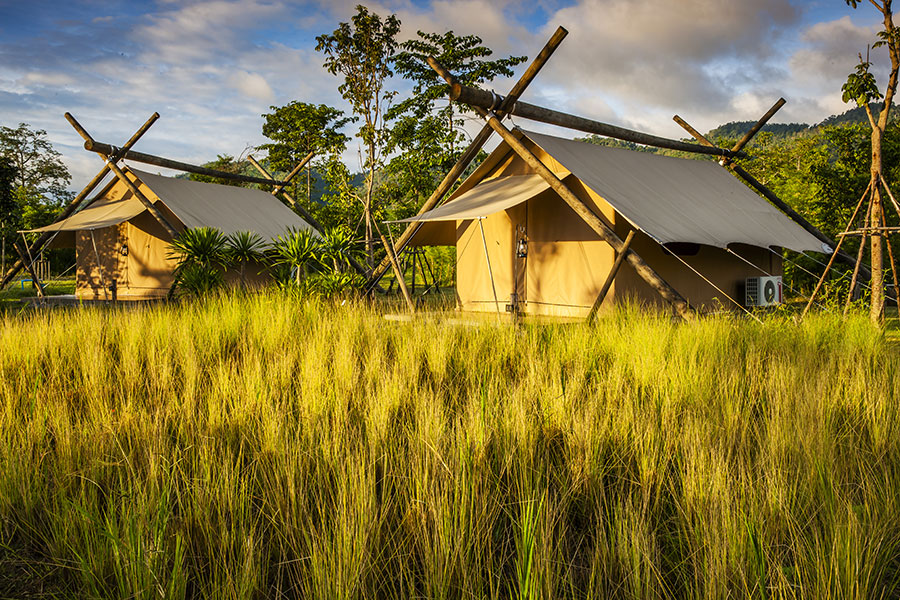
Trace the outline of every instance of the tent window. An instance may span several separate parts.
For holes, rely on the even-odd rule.
[[[664,244],[664,247],[675,255],[684,256],[694,256],[698,254],[700,249],[700,244],[687,242],[671,242]]]

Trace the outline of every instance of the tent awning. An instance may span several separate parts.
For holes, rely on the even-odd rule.
[[[533,198],[551,187],[538,175],[516,175],[489,180],[479,184],[445,204],[423,214],[396,222],[424,223],[411,242],[414,245],[451,245],[455,243],[455,222],[482,218],[507,209]]]
[[[119,224],[136,216],[145,210],[144,205],[138,200],[129,194],[127,197],[110,201],[99,200],[82,210],[67,218],[47,226],[24,231],[25,232],[53,232],[87,230],[99,229]]]
[[[482,183],[449,202],[415,217],[401,220],[396,222],[445,221],[467,220],[483,218],[526,201],[549,189],[549,185],[538,175],[517,175],[490,180]]]

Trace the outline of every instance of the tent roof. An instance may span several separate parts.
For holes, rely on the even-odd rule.
[[[532,132],[523,133],[610,204],[631,223],[661,243],[690,242],[725,248],[734,242],[762,247],[780,246],[799,251],[824,251],[823,243],[746,187],[717,163],[710,161],[671,157],[574,141]]]
[[[816,238],[745,186],[715,162],[671,157],[574,141],[517,129],[517,137],[527,137],[607,202],[633,225],[662,244],[673,242],[690,242],[725,248],[734,242],[762,247],[780,246],[795,250],[830,251]],[[503,210],[530,199],[550,187],[537,175],[511,176],[494,179],[482,179],[512,150],[503,142],[460,187],[446,204],[405,221],[441,221],[453,218],[465,220]]]
[[[491,214],[510,208],[531,198],[550,188],[541,176],[534,174],[502,177],[485,181],[441,206],[415,217],[404,219],[398,222],[437,221],[446,221],[467,220],[486,217]]]
[[[156,175],[130,168],[132,174],[145,184],[186,228],[215,227],[227,235],[244,230],[254,231],[267,240],[273,240],[291,227],[303,230],[312,227],[272,195],[261,190],[207,183]],[[87,207],[64,220],[48,226],[28,231],[70,231],[99,229],[129,220],[145,210],[143,204],[129,192],[119,199],[109,199],[104,193]]]
[[[253,231],[267,240],[273,240],[291,227],[302,230],[312,227],[275,197],[261,190],[207,183],[155,175],[134,169],[130,169],[141,181],[145,183],[187,228],[214,227],[226,235],[245,230]]]

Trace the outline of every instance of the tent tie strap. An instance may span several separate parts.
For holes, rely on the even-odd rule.
[[[492,114],[498,109],[501,104],[503,98],[499,95],[491,88],[491,96],[492,98],[490,107],[488,108],[488,112]]]

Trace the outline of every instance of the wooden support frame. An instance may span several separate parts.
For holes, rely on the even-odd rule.
[[[178,232],[154,204],[142,193],[138,187],[116,164],[127,152],[117,153],[114,148],[110,147],[112,153],[105,153],[98,150],[93,150],[103,158],[109,168],[116,176],[146,208],[150,214],[154,217],[173,239],[177,238]],[[90,135],[70,113],[66,113],[66,118],[77,132],[85,139],[86,143],[94,141]]]
[[[615,278],[622,264],[636,232],[636,230],[630,230],[624,241],[622,249],[618,254],[606,279],[587,317],[586,322],[590,324],[594,321],[597,313],[614,281]]]
[[[403,272],[391,245],[387,240],[376,224],[376,230],[381,241],[384,247],[393,269],[403,296],[412,315],[416,313],[415,304],[409,290],[406,285]]]
[[[853,267],[857,264],[854,258],[840,251],[840,245],[817,229],[791,207],[739,165],[729,161],[723,161],[722,165],[728,168],[755,189],[775,206],[805,230],[833,250],[832,255],[846,264]],[[676,114],[673,119],[703,145],[713,146],[713,143]],[[781,98],[769,112],[773,114],[783,103]],[[867,268],[861,266],[861,271],[867,277],[871,276]],[[766,123],[762,118],[757,124],[756,131],[763,126],[758,123]],[[767,120],[771,116],[768,112],[764,119]],[[743,146],[735,145],[739,149]]]
[[[264,185],[270,185],[274,183],[264,179],[212,169],[149,154],[129,150],[121,154],[119,158],[170,169],[247,183],[252,183]],[[84,149],[103,155],[116,154],[117,148],[109,144],[98,142],[91,139],[85,139]],[[288,182],[275,181],[275,185],[285,184]]]
[[[846,237],[847,236],[841,236],[829,260],[821,277],[820,278],[800,316],[801,321],[803,319],[811,307],[817,294],[820,290],[825,281],[838,254],[839,249]],[[845,230],[850,228],[855,220],[863,203],[868,196],[872,187],[872,182],[870,181],[857,204]]]
[[[86,185],[66,207],[55,222],[59,222],[71,216],[81,205],[86,198],[102,181],[110,172],[109,166],[104,165],[91,181]],[[159,113],[155,112],[148,119],[131,137],[122,148],[120,152],[127,152],[146,132],[160,117]],[[27,250],[33,255],[39,253],[48,242],[55,236],[57,232],[42,232]],[[0,282],[0,289],[6,286],[11,279],[20,271],[24,264],[21,260],[14,263]],[[64,113],[67,120],[72,116],[68,113]]]
[[[512,104],[509,114],[531,120],[588,133],[627,141],[643,145],[721,157],[746,156],[738,150],[730,151],[716,147],[689,143],[644,133],[539,106],[517,101]],[[489,110],[500,100],[506,99],[484,90],[455,83],[451,85],[451,99],[474,108]]]
[[[492,128],[485,124],[465,151],[417,213],[418,216],[438,205],[461,176],[492,134]],[[508,108],[514,104],[537,75],[568,34],[567,30],[559,26],[554,33],[494,113],[501,118],[506,115]],[[400,255],[422,224],[417,222],[411,222],[398,238],[394,246],[395,254]],[[386,271],[390,262],[385,258],[374,268],[367,287],[371,291]]]
[[[515,152],[549,184],[554,190],[588,225],[596,234],[616,251],[622,253],[641,278],[667,302],[672,305],[679,316],[686,320],[691,320],[694,315],[688,303],[681,294],[657,273],[632,249],[624,247],[624,243],[607,224],[603,221],[553,173],[511,132],[494,115],[486,115],[488,122],[511,148]]]
[[[686,320],[693,320],[694,313],[683,296],[657,273],[631,248],[624,248],[624,243],[607,223],[602,220],[562,181],[509,130],[504,126],[496,115],[478,107],[474,108],[521,159],[548,183],[553,190],[570,206],[601,239],[609,244],[616,252],[620,252],[643,280],[667,302],[672,305],[678,316]],[[428,62],[436,72],[452,86],[455,82],[454,77],[433,58],[429,57]]]

